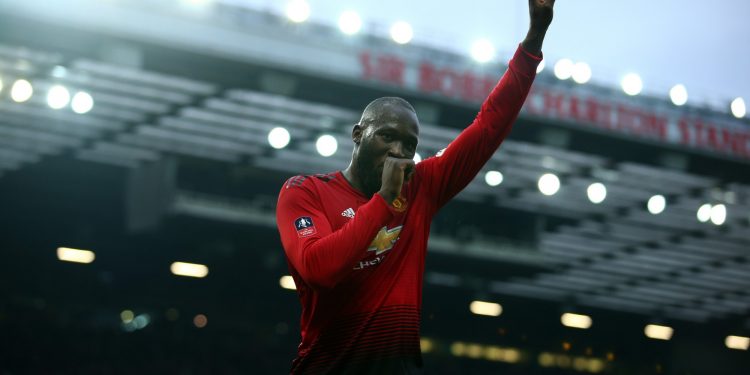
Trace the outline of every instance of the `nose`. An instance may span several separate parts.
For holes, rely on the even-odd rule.
[[[402,142],[393,142],[389,151],[389,155],[393,157],[400,158],[406,158],[405,149],[405,148]]]

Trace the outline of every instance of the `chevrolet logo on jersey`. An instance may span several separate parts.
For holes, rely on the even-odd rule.
[[[380,230],[368,248],[368,251],[375,251],[376,255],[380,255],[382,253],[391,249],[399,238],[399,235],[402,229],[402,225],[388,230],[386,226],[385,226],[380,229]]]

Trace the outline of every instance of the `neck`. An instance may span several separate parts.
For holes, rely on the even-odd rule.
[[[347,181],[354,189],[358,191],[364,195],[365,194],[364,189],[362,182],[359,177],[358,171],[353,159],[349,165],[346,169],[341,172]]]

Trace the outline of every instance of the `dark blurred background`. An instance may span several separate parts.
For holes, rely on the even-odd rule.
[[[2,1],[0,8],[0,365],[0,374],[275,374],[287,372],[299,341],[299,302],[291,284],[273,216],[280,185],[292,175],[328,172],[346,167],[351,151],[350,131],[364,105],[377,96],[399,95],[414,103],[422,123],[419,154],[427,158],[442,149],[474,117],[482,99],[506,67],[495,60],[480,64],[465,56],[416,43],[401,44],[375,32],[347,35],[331,26],[239,6],[233,2],[195,2],[196,8],[177,6],[178,1]],[[745,374],[750,366],[747,350],[750,332],[750,123],[744,114],[693,103],[677,106],[678,98],[626,94],[616,87],[576,82],[556,74],[548,61],[510,137],[473,183],[436,216],[429,245],[422,317],[422,349],[428,374]],[[175,262],[194,264],[182,272]]]

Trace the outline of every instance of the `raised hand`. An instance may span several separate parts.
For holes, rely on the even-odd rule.
[[[547,29],[549,26],[553,18],[553,11],[555,0],[529,0],[530,25],[529,30],[525,39],[522,43],[523,48],[527,51],[538,56],[541,52],[541,49]]]
[[[531,26],[532,29],[542,30],[546,30],[550,24],[553,18],[553,11],[555,0],[529,0],[529,7]]]

